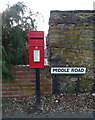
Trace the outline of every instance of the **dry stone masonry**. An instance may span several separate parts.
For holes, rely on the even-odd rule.
[[[52,66],[58,66],[58,67],[62,66],[67,67],[65,66],[74,67],[86,67],[87,69],[87,71],[85,75],[52,75],[53,81],[53,92],[61,93],[75,91],[76,89],[76,82],[79,77],[80,81],[80,91],[82,92],[86,91],[91,91],[94,79],[94,68],[95,58],[95,47],[94,29],[95,11],[93,10],[78,10],[76,11],[51,11],[50,14],[49,25],[49,29],[47,39],[47,43],[49,55],[49,62],[52,68]]]

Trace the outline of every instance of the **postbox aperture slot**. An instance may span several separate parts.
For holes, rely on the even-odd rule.
[[[30,39],[45,39],[42,37],[30,37]]]

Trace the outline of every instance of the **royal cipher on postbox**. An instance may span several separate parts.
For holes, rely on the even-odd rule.
[[[29,55],[29,62],[30,68],[44,68],[44,32],[42,31],[29,31],[28,34],[28,41]]]

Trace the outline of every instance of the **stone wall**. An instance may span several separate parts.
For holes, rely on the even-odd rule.
[[[76,82],[79,76],[80,80],[80,91],[91,91],[93,82],[93,63],[94,57],[93,59],[95,53],[93,45],[95,39],[94,39],[93,35],[94,29],[93,25],[93,21],[95,13],[95,11],[85,10],[79,10],[77,11],[51,11],[50,14],[49,25],[49,29],[47,39],[47,43],[49,55],[49,62],[51,66],[68,66],[75,67],[73,66],[81,67],[79,66],[87,67],[87,71],[85,75],[54,75],[52,76],[53,80],[53,89],[56,83],[58,88],[57,92],[61,93],[73,91],[76,89]]]
[[[28,96],[35,95],[36,90],[35,69],[31,68],[33,69],[30,69],[29,66],[24,66],[20,65],[22,66],[13,66],[12,69],[14,76],[15,79],[11,81],[4,81],[3,79],[2,84],[2,97],[4,98],[9,97],[13,98],[11,97],[19,97]],[[52,93],[52,81],[51,76],[49,71],[50,71],[48,66],[42,69],[40,69],[40,85],[41,95],[51,95]]]

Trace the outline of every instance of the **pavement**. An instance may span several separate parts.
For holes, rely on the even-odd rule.
[[[25,112],[21,112],[23,113],[20,113],[16,115],[15,115],[11,118],[89,118],[89,120],[90,120],[91,117],[91,119],[94,118],[94,113],[93,112],[89,113],[88,112],[86,113],[72,113],[68,112],[68,113],[59,112],[51,113],[43,114],[32,116],[32,115]]]

